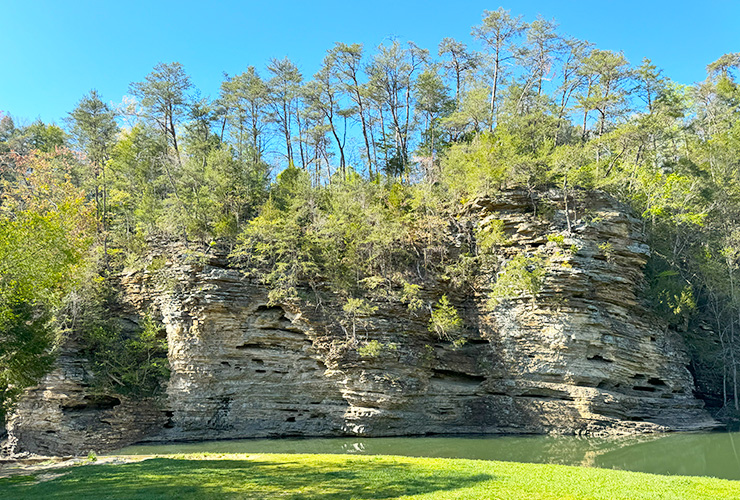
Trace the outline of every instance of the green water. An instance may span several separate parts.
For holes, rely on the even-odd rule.
[[[682,433],[619,438],[597,438],[537,436],[492,436],[376,438],[286,439],[259,439],[173,444],[139,445],[118,450],[117,454],[158,454],[207,452],[220,453],[322,453],[345,454],[379,454],[427,457],[461,458],[575,465],[618,469],[662,474],[708,476],[740,481],[740,433],[715,432],[711,433]]]

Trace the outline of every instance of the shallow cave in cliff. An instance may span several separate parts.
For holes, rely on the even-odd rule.
[[[87,410],[92,411],[105,410],[109,410],[121,404],[121,400],[116,397],[108,395],[86,395],[82,401],[62,406],[62,410],[66,412],[69,411],[78,411]]]

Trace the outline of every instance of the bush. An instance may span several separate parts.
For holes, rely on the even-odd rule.
[[[523,255],[518,255],[507,263],[499,275],[490,293],[489,305],[493,307],[497,306],[501,301],[524,295],[531,295],[533,299],[541,289],[544,280],[545,272],[542,259],[535,257],[527,257]]]
[[[116,321],[106,315],[105,311],[113,300],[109,290],[103,289],[97,303],[87,304],[80,330],[84,348],[82,354],[92,363],[92,370],[95,375],[94,384],[97,390],[104,393],[111,392],[139,397],[148,397],[158,394],[162,389],[163,383],[169,375],[169,365],[167,355],[167,342],[163,326],[154,320],[151,314],[144,316],[138,331],[126,333],[122,331]]]
[[[560,234],[548,234],[547,236],[548,242],[552,242],[556,244],[559,248],[564,249],[565,247],[565,236]]]
[[[377,340],[372,340],[367,342],[362,346],[357,349],[357,350],[361,357],[376,358],[384,351],[393,352],[397,350],[397,345],[394,343],[390,343],[386,344],[382,343]]]
[[[436,333],[440,339],[445,340],[454,341],[459,340],[459,334],[462,329],[463,322],[456,309],[450,303],[447,295],[443,295],[439,300],[431,314],[429,325],[429,331]]]
[[[485,253],[489,253],[496,247],[510,245],[510,240],[508,239],[504,230],[504,222],[495,218],[484,227],[478,227],[476,231],[476,239],[479,250]]]
[[[597,246],[608,263],[613,263],[615,255],[613,245],[609,242],[603,242]]]

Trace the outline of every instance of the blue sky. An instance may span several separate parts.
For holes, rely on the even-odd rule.
[[[450,36],[472,44],[470,27],[480,22],[483,9],[494,10],[501,6],[532,21],[538,13],[560,23],[560,32],[593,42],[599,49],[622,50],[633,64],[647,56],[671,78],[686,85],[704,79],[704,67],[724,53],[740,51],[740,1],[612,1],[608,0],[508,1],[494,3],[468,0],[452,1],[352,1],[226,1],[210,4],[203,1],[80,1],[0,0],[0,108],[16,117],[59,122],[88,90],[96,87],[107,101],[120,102],[131,81],[141,81],[157,62],[180,61],[204,95],[216,96],[224,71],[232,75],[244,71],[249,64],[261,69],[271,57],[291,57],[308,77],[315,72],[327,49],[336,42],[363,43],[369,50],[389,37],[412,41],[434,52],[441,38]]]

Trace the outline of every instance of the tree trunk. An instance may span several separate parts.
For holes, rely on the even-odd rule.
[[[495,103],[497,95],[497,89],[499,66],[500,62],[498,56],[498,51],[497,56],[495,61],[494,70],[494,76],[493,80],[490,107],[490,125],[489,129],[492,134],[493,130],[495,118]]]

